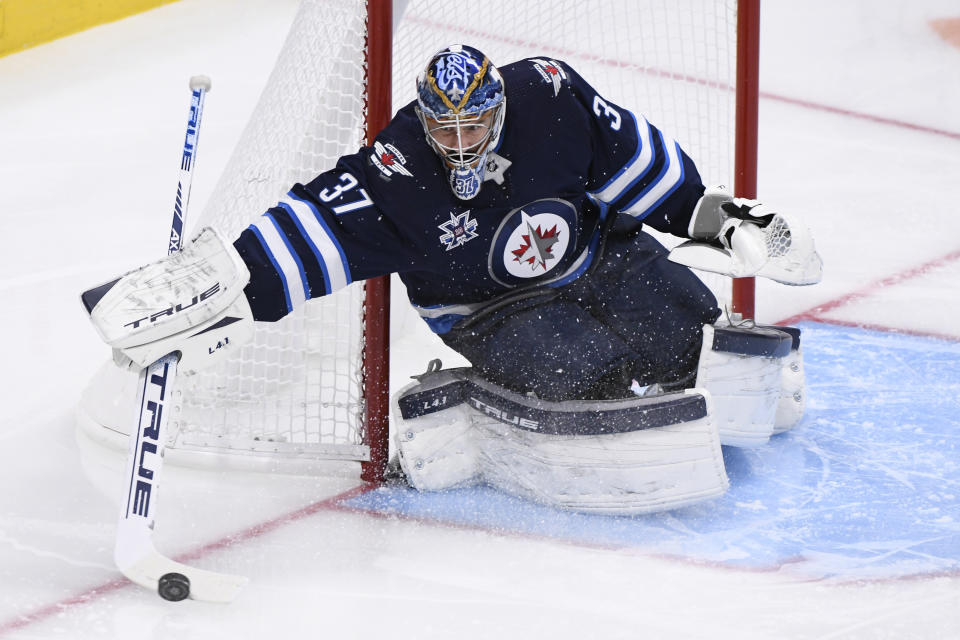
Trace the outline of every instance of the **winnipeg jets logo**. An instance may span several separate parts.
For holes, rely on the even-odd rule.
[[[497,282],[508,287],[525,286],[539,280],[545,281],[561,276],[573,260],[573,252],[577,245],[578,209],[571,203],[561,199],[552,198],[533,201],[513,210],[504,217],[494,235],[488,258],[489,275]]]
[[[465,92],[469,80],[473,74],[481,70],[481,65],[471,56],[467,53],[459,52],[451,52],[437,60],[434,70],[434,75],[438,89],[446,94],[452,103],[458,103]]]
[[[548,263],[557,259],[557,255],[552,252],[553,248],[560,240],[560,234],[556,221],[550,228],[542,228],[541,224],[534,224],[530,216],[521,210],[522,224],[526,229],[526,233],[520,235],[521,242],[519,247],[510,251],[514,255],[513,262],[519,263],[524,268],[528,267],[532,273],[543,273],[551,268]]]
[[[376,166],[383,176],[388,178],[394,174],[411,177],[414,175],[405,167],[406,159],[403,155],[396,147],[389,143],[385,144],[375,140],[373,152],[370,157],[370,161]]]
[[[543,77],[544,81],[553,85],[554,93],[554,98],[558,95],[563,82],[567,80],[567,75],[561,64],[554,60],[532,59],[536,71]]]
[[[442,245],[449,251],[464,244],[470,240],[479,236],[476,232],[478,224],[476,220],[470,217],[470,209],[460,214],[454,212],[450,212],[450,220],[439,225],[438,228],[444,232],[439,238]]]

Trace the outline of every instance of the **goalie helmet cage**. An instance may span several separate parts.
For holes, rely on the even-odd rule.
[[[566,62],[581,73],[601,94],[645,117],[679,142],[697,163],[706,184],[733,182],[736,195],[755,198],[759,0],[560,0],[542,3],[501,0],[467,3],[438,0],[303,0],[258,104],[194,230],[213,225],[232,238],[281,197],[294,182],[305,182],[335,164],[337,158],[370,143],[398,107],[415,98],[415,77],[434,51],[456,42],[474,45],[499,64],[533,56]],[[258,323],[254,341],[215,369],[182,378],[166,450],[169,462],[324,474],[339,466],[330,460],[361,461],[363,479],[380,480],[388,457],[389,337],[389,279],[353,284],[330,296],[313,300],[277,323]],[[130,420],[129,403],[129,378],[107,362],[84,393],[78,413],[83,430],[96,439],[124,446]],[[731,288],[729,278],[702,276],[724,306],[747,317],[753,316],[752,281]]]

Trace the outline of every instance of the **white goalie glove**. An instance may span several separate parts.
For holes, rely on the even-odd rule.
[[[795,216],[774,211],[771,207],[752,200],[735,198],[723,187],[710,187],[697,203],[688,228],[688,234],[693,240],[684,243],[670,251],[669,260],[693,268],[735,277],[760,276],[790,285],[806,285],[818,283],[822,276],[822,261],[815,248],[809,228]]]
[[[243,290],[250,278],[246,266],[234,247],[211,228],[206,228],[180,251],[82,294],[81,299],[98,333],[105,342],[139,367],[145,367],[161,357],[174,352],[180,353],[180,371],[189,374],[220,361],[225,353],[250,340],[253,333],[253,316]]]

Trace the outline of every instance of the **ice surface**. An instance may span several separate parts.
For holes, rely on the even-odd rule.
[[[801,322],[810,401],[801,428],[773,438],[767,446],[752,449],[724,448],[724,461],[731,484],[728,493],[718,500],[651,516],[618,518],[567,513],[510,498],[490,489],[465,489],[438,494],[386,487],[350,500],[345,504],[358,510],[392,513],[433,522],[443,522],[566,541],[575,544],[633,550],[723,566],[778,571],[805,578],[843,582],[865,579],[955,575],[960,568],[960,343]]]
[[[82,289],[163,254],[190,75],[212,76],[191,209],[200,212],[255,102],[295,10],[294,0],[187,0],[0,59],[0,213],[6,240],[0,256],[0,295],[5,343],[0,390],[0,638],[18,638],[507,637],[608,638],[960,638],[960,479],[958,447],[960,218],[955,194],[960,168],[960,52],[929,28],[929,19],[960,16],[956,0],[901,3],[849,2],[763,3],[760,197],[808,219],[825,262],[825,280],[817,287],[795,288],[760,282],[760,319],[804,318],[810,404],[805,422],[764,449],[726,451],[732,492],[717,502],[648,518],[599,519],[552,512],[479,489],[430,497],[384,491],[328,501],[356,486],[355,479],[259,475],[167,467],[156,539],[161,550],[206,568],[248,575],[252,585],[228,607],[165,602],[121,580],[111,561],[116,510],[113,486],[123,458],[76,442],[72,411],[83,385],[107,354],[82,313],[77,297]],[[398,386],[436,353],[457,365],[411,313],[397,310],[393,381]]]

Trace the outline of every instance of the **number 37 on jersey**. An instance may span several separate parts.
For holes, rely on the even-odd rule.
[[[328,204],[335,215],[340,215],[371,206],[374,203],[364,188],[358,188],[358,180],[350,172],[344,172],[339,177],[339,182],[332,186],[321,190],[317,195],[320,200]]]

